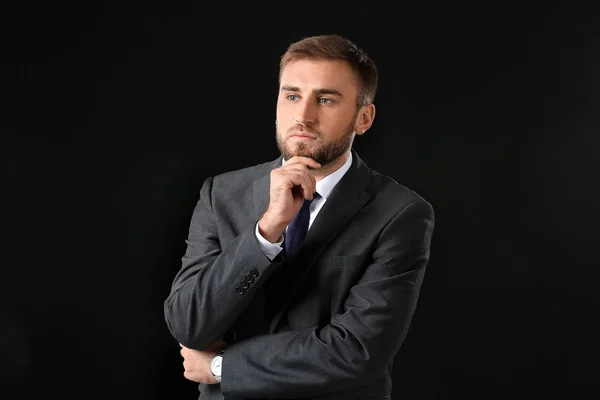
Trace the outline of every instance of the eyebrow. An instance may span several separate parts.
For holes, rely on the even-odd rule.
[[[320,94],[324,94],[333,95],[341,97],[343,97],[342,93],[337,90],[328,88],[320,88],[322,89],[317,89],[312,91],[313,93]],[[292,86],[282,86],[280,91],[286,91],[299,92],[301,91],[298,87]]]

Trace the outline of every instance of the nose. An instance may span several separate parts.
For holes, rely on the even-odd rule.
[[[302,100],[304,101],[298,103],[298,107],[296,116],[294,120],[295,123],[303,125],[310,125],[314,123],[316,119],[316,108],[311,102],[307,100]]]

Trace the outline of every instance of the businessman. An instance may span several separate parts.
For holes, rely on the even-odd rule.
[[[378,82],[377,68],[368,55],[347,39],[333,34],[305,38],[290,45],[280,61],[279,91],[276,110],[276,137],[281,156],[275,160],[205,179],[192,215],[185,254],[164,307],[165,321],[173,337],[180,343],[186,378],[199,383],[200,399],[306,398],[311,399],[390,399],[392,362],[409,330],[429,256],[434,222],[433,206],[415,192],[368,167],[351,146],[356,135],[363,135],[372,125],[375,115],[374,99]]]

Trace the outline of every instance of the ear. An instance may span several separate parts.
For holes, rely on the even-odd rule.
[[[362,105],[359,110],[355,123],[354,130],[357,135],[361,135],[365,133],[371,126],[373,122],[375,115],[375,108],[374,104],[368,104],[366,105]]]

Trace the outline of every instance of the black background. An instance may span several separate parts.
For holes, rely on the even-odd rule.
[[[376,4],[285,3],[272,5],[192,2],[136,3],[70,2],[23,3],[2,12],[2,196],[3,254],[0,300],[0,399],[43,398],[55,394],[64,399],[196,399],[196,385],[184,379],[178,344],[169,336],[161,308],[183,253],[189,220],[203,180],[210,175],[274,159],[278,155],[273,134],[279,58],[291,42],[313,34],[334,33],[345,35],[365,49],[378,65],[380,76],[376,119],[369,133],[356,139],[354,148],[370,166],[415,190],[431,202],[437,214],[431,257],[414,322],[394,368],[394,399],[576,398],[597,390],[600,325],[599,263],[600,181],[600,13],[589,3],[564,2],[474,3]]]

